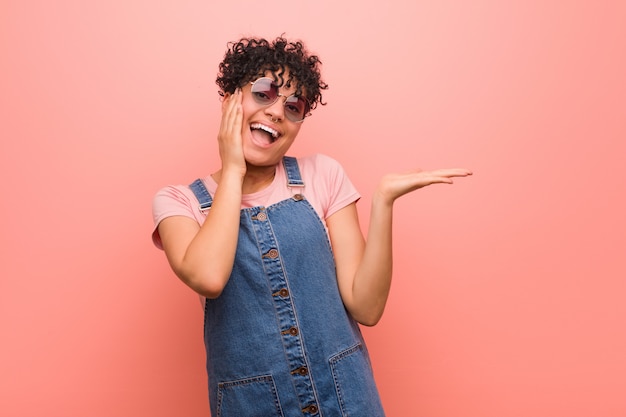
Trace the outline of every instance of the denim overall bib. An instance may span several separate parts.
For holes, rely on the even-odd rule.
[[[338,290],[333,254],[323,223],[303,194],[299,193],[290,198],[267,207],[260,206],[241,210],[238,245],[232,275],[218,299],[207,299],[205,306],[204,331],[211,414],[216,417],[283,417],[310,416],[337,417],[341,416],[380,417],[384,414],[374,381],[368,353],[358,326],[345,309]],[[283,160],[289,187],[304,187],[296,159],[286,156]],[[200,179],[190,185],[203,211],[210,207],[212,198]]]

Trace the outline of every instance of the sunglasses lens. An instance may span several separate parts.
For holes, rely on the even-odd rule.
[[[292,121],[297,122],[303,120],[309,110],[309,106],[307,101],[301,97],[297,97],[292,95],[287,98],[284,105],[286,117]]]
[[[264,106],[272,105],[280,97],[279,88],[271,78],[260,78],[253,82],[251,90],[252,96],[257,103]],[[285,99],[284,106],[285,116],[290,120],[294,122],[301,122],[310,111],[310,106],[308,102],[305,98],[293,95],[291,95]]]
[[[254,98],[257,103],[264,105],[269,105],[275,102],[278,97],[278,88],[275,83],[271,79],[267,78],[260,78],[253,83],[251,91]]]

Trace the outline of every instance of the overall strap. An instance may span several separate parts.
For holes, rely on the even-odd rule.
[[[301,176],[297,160],[295,157],[283,156],[283,163],[287,177],[287,183],[288,187],[304,187],[305,185],[301,177]]]
[[[208,210],[212,204],[212,198],[202,180],[197,178],[193,183],[189,185],[190,189],[191,189],[198,200],[200,204],[199,205],[199,210],[202,211]]]
[[[283,162],[287,178],[287,185],[290,187],[304,187],[304,183],[301,176],[296,157],[283,156]],[[197,179],[189,185],[190,188],[193,192],[199,202],[199,209],[202,211],[208,210],[212,204],[212,198],[206,187],[201,179]]]

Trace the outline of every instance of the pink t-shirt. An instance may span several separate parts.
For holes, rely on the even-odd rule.
[[[287,184],[287,177],[282,163],[277,165],[275,178],[270,186],[256,193],[243,195],[241,208],[261,206],[268,206],[289,198],[298,193],[303,194],[324,222],[331,215],[342,208],[358,200],[360,195],[345,173],[340,164],[330,157],[318,154],[298,159],[299,168],[305,187],[289,188]],[[202,225],[208,213],[199,211],[199,203],[188,185],[166,186],[157,192],[153,201],[154,230],[152,235],[153,243],[162,250],[162,246],[158,231],[158,225],[165,218],[178,215],[192,218]],[[210,175],[202,179],[210,194],[214,195],[217,188],[217,184]]]

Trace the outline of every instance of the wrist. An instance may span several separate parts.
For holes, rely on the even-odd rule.
[[[241,187],[243,183],[245,175],[245,169],[242,173],[242,170],[235,167],[229,168],[223,167],[221,170],[212,175],[213,178],[217,184],[221,186],[229,184],[234,184]]]
[[[395,200],[390,194],[385,192],[380,186],[375,191],[372,196],[372,207],[388,208],[392,207]]]

